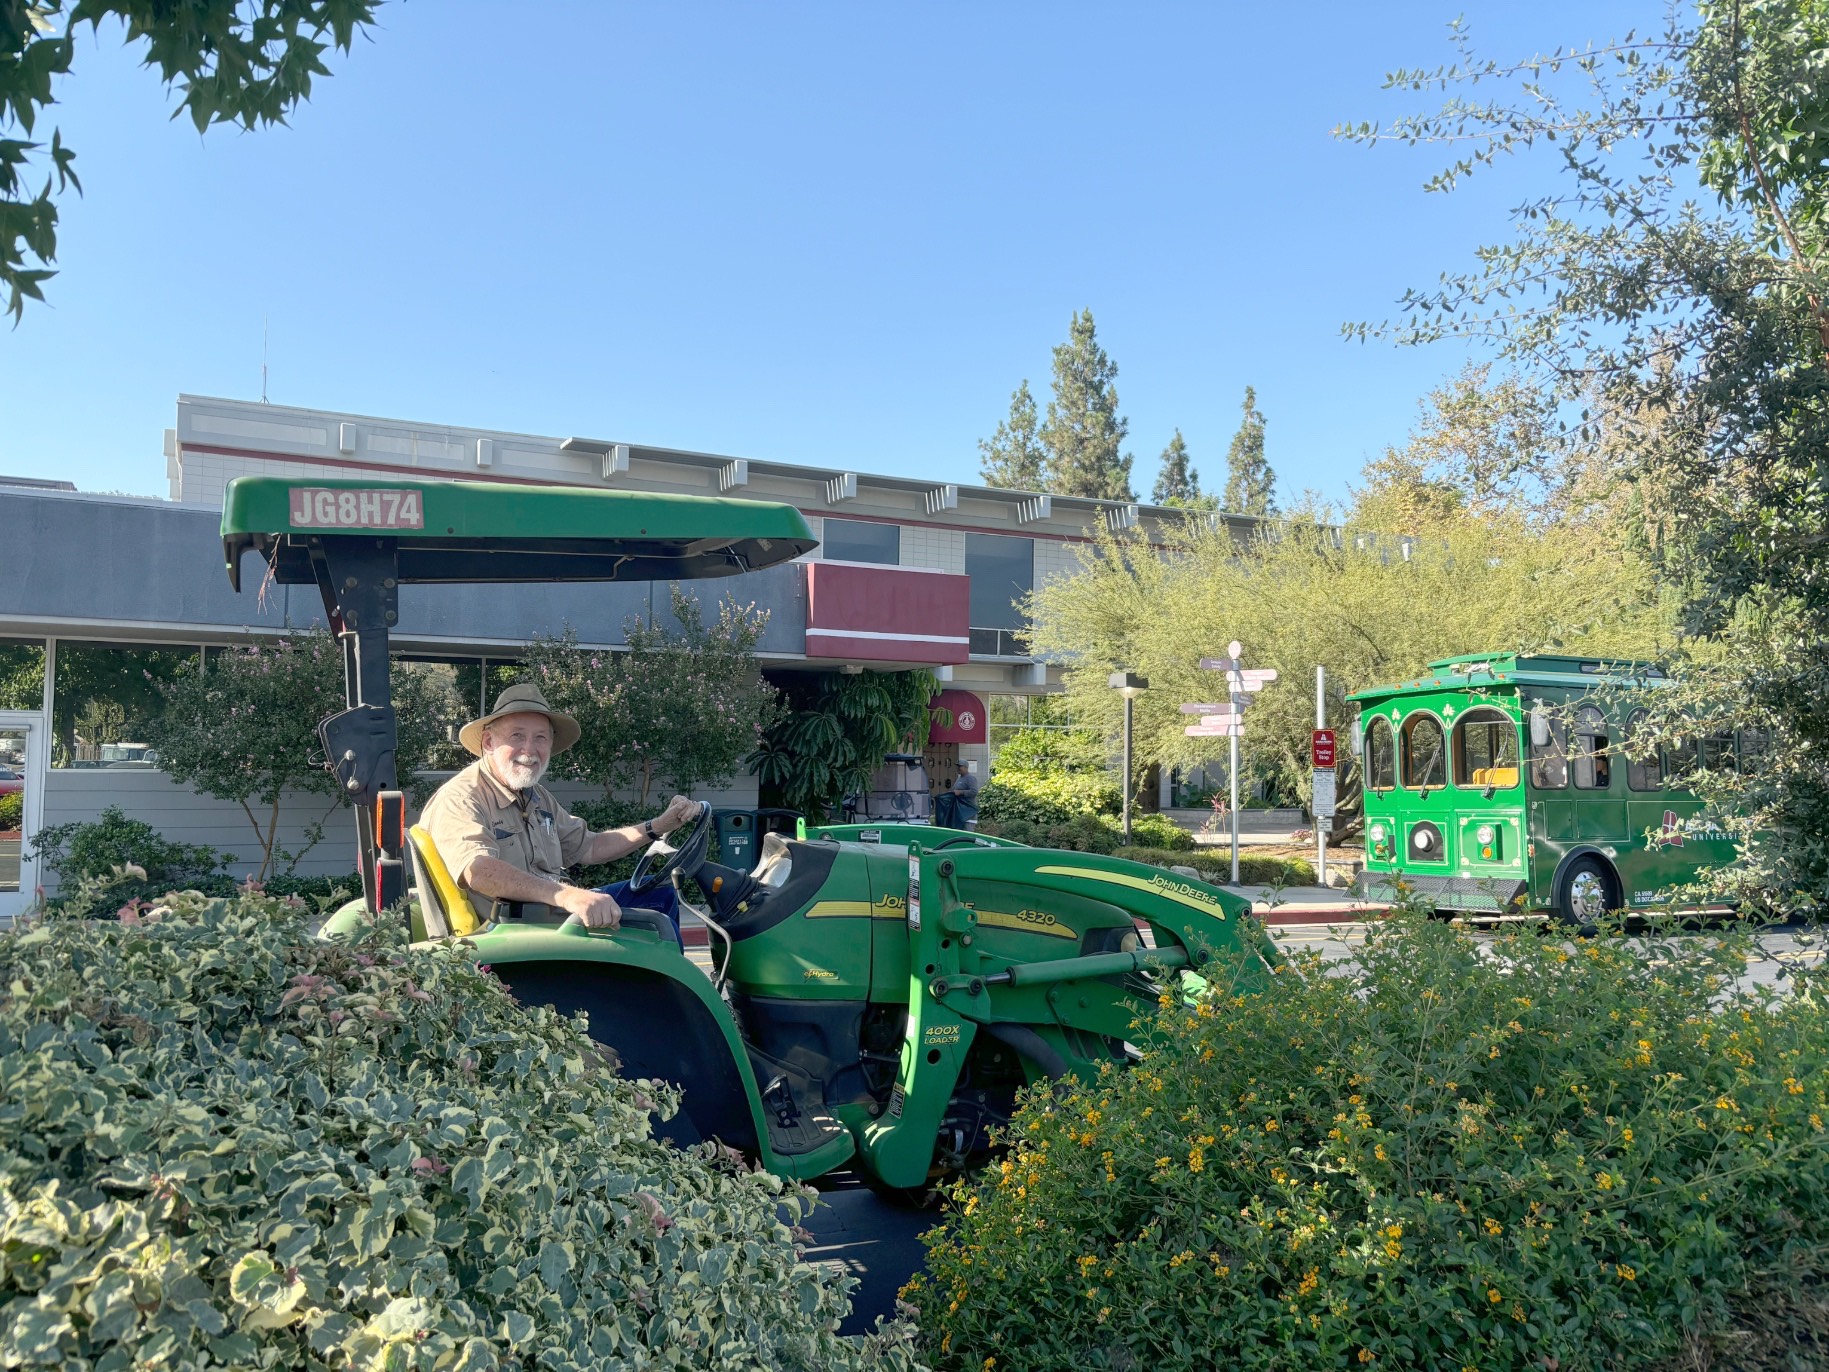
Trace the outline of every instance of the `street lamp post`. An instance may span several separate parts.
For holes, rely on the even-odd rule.
[[[1147,678],[1129,672],[1113,672],[1108,679],[1108,686],[1120,692],[1124,700],[1122,833],[1125,846],[1131,843],[1131,814],[1133,719],[1134,700],[1149,686]]]

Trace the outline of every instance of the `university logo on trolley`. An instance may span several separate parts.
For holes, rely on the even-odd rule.
[[[421,529],[425,528],[422,494],[419,490],[386,488],[325,488],[289,487],[289,522],[294,529],[383,530]]]

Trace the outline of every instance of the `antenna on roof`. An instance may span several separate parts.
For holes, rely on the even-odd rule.
[[[269,403],[268,398],[268,317],[263,314],[263,343],[261,372],[262,376],[262,384],[261,403],[265,404]]]

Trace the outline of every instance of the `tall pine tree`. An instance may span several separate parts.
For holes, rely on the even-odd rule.
[[[980,440],[981,476],[987,485],[1014,490],[1040,491],[1048,489],[1047,452],[1040,438],[1037,407],[1025,379],[1012,396],[1010,412],[989,440]]]
[[[1227,456],[1228,472],[1223,507],[1227,512],[1262,517],[1274,516],[1277,512],[1274,493],[1275,475],[1265,456],[1265,416],[1257,409],[1254,389],[1247,385],[1243,403],[1243,420],[1232,440]]]
[[[1131,455],[1120,452],[1129,424],[1117,413],[1118,399],[1114,384],[1117,368],[1097,342],[1093,317],[1089,309],[1074,314],[1068,340],[1053,351],[1053,390],[1041,436],[1049,457],[1049,490],[1064,495],[1126,501],[1135,500],[1130,483]]]
[[[1200,502],[1201,498],[1197,472],[1191,465],[1187,445],[1178,428],[1161,456],[1161,467],[1152,492],[1152,501],[1158,505],[1193,505]]]

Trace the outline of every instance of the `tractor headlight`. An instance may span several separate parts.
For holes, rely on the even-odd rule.
[[[1476,832],[1477,841],[1482,845],[1490,845],[1494,841],[1495,833],[1492,825],[1480,825]]]

